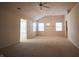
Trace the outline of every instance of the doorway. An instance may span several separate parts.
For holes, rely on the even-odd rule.
[[[68,36],[68,24],[66,20],[66,39]]]
[[[23,19],[20,19],[20,42],[25,42],[27,39],[27,20]]]

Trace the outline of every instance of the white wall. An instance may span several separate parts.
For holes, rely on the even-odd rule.
[[[23,15],[19,13],[17,9],[15,9],[13,10],[10,6],[9,8],[6,4],[6,6],[0,5],[0,48],[6,47],[13,44],[18,43],[20,39],[20,19]]]
[[[79,48],[79,3],[75,5],[70,12],[70,13],[66,15],[65,19],[67,20],[68,24],[68,38],[75,46]]]
[[[18,43],[20,40],[20,19],[23,18],[27,20],[27,28],[28,26],[27,33],[27,38],[33,38],[35,36],[35,32],[33,32],[32,27],[32,23],[35,22],[31,19],[30,19],[25,15],[23,15],[19,10],[18,11],[16,7],[14,8],[9,4],[5,3],[4,4],[0,4],[0,48],[2,48]]]
[[[37,21],[36,20],[30,19],[26,21],[28,22],[27,25],[27,38],[30,39],[35,37],[36,36],[36,32],[34,31],[33,30],[33,23]]]

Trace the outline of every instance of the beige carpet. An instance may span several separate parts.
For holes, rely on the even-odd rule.
[[[4,56],[13,57],[25,57],[23,56],[28,57],[67,57],[65,56],[70,57],[79,56],[79,49],[76,48],[73,44],[63,37],[35,37],[37,38],[29,39],[25,42],[22,42],[16,45],[10,46],[12,47],[8,47],[4,49],[3,49],[0,51],[2,55],[3,54]]]

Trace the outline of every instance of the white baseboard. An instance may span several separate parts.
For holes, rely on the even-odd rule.
[[[79,49],[79,45],[78,45],[71,40],[68,39],[73,45]]]

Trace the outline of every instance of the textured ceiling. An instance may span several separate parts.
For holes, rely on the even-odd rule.
[[[19,2],[17,3],[2,3],[4,6],[11,7],[14,9],[21,8],[19,11],[20,12],[25,15],[25,16],[33,19],[38,20],[45,16],[54,15],[54,16],[57,15],[63,15],[67,14],[67,11],[71,9],[76,3],[74,2],[47,2],[49,3],[45,4],[51,8],[46,9],[48,8],[43,8],[43,10],[40,10],[40,8],[38,4],[40,3],[38,2],[21,2],[23,3]],[[0,4],[1,4],[1,3],[0,2]]]

